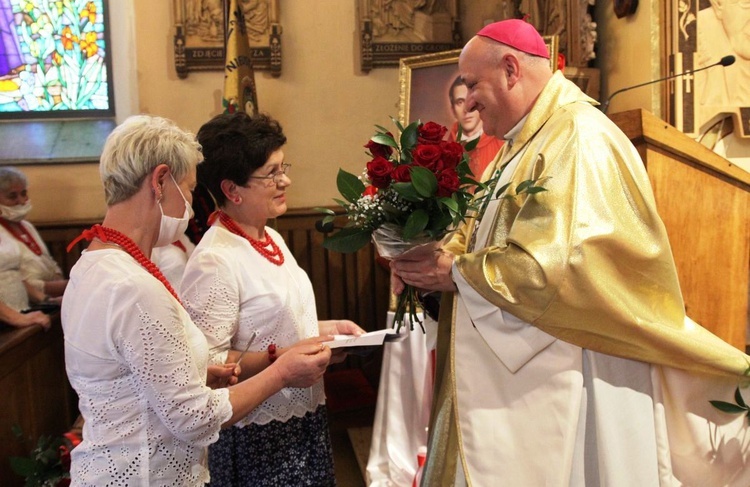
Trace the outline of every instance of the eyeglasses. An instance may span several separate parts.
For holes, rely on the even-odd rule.
[[[278,185],[281,181],[282,177],[287,174],[292,164],[283,163],[280,169],[266,176],[249,176],[250,179],[255,179],[272,180],[274,184]]]

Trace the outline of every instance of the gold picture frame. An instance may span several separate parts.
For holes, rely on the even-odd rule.
[[[174,39],[175,69],[180,78],[186,78],[191,71],[223,70],[225,62],[225,28],[228,15],[228,0],[214,0],[209,2],[198,0],[172,0],[175,32]],[[282,30],[279,20],[278,0],[264,0],[253,2],[252,8],[249,0],[239,0],[244,12],[249,40],[252,65],[255,70],[267,70],[276,78],[281,75],[281,38]]]
[[[542,36],[549,53],[550,57],[550,66],[553,72],[557,70],[558,66],[559,40],[559,35],[552,35],[550,36]]]
[[[399,121],[405,125],[417,119],[424,122],[430,120],[448,127],[452,120],[448,91],[458,73],[458,60],[461,50],[456,49],[442,52],[402,58],[399,65]]]

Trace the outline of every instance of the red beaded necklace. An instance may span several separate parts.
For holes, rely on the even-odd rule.
[[[258,251],[262,256],[275,265],[279,266],[284,263],[284,256],[280,248],[272,239],[269,233],[266,231],[266,238],[262,241],[254,239],[240,228],[235,221],[230,218],[225,212],[219,210],[218,215],[219,220],[226,229],[235,234],[246,239],[256,251]]]
[[[99,239],[102,243],[110,243],[120,247],[134,258],[139,264],[164,285],[167,290],[182,304],[177,294],[160,270],[157,265],[147,258],[133,240],[116,230],[97,224],[84,231],[68,245],[67,249],[68,253],[76,243],[83,239],[90,241],[95,238]]]
[[[20,222],[13,224],[4,218],[0,218],[0,224],[19,241],[25,244],[34,254],[39,255],[43,254],[40,246],[24,225]]]

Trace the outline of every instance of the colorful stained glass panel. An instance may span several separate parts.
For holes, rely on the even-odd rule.
[[[106,0],[0,0],[0,118],[14,118],[13,114],[37,114],[43,118],[43,111],[58,115],[79,116],[91,116],[92,113],[113,115],[111,89],[109,83],[108,66],[109,62],[105,20]]]

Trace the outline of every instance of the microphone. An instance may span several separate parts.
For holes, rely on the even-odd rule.
[[[671,75],[632,86],[620,89],[611,94],[605,102],[601,106],[602,113],[606,113],[612,98],[621,93],[626,91],[667,80],[677,77],[695,73],[701,71],[720,65],[724,67],[732,65],[736,59],[734,55],[728,55],[723,57],[717,62],[713,64],[697,69]]]

